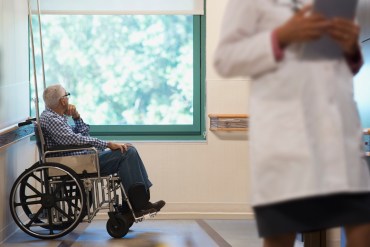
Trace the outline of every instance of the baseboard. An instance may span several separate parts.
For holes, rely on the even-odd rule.
[[[249,204],[245,203],[234,203],[214,202],[167,202],[165,208],[166,212],[183,212],[181,211],[190,212],[194,211],[197,212],[231,212],[229,213],[236,212],[252,212],[251,206]]]
[[[191,212],[181,212],[173,213],[163,212],[159,212],[155,217],[154,219],[167,220],[186,220],[207,219],[216,219],[229,220],[227,219],[233,220],[244,219],[252,220],[254,219],[254,215],[250,213],[236,213],[214,212],[207,213]],[[97,214],[94,218],[95,219],[108,219],[108,215],[106,211],[102,211]]]
[[[154,219],[254,219],[254,214],[249,205],[240,203],[233,203],[235,204],[227,203],[173,203],[169,202],[157,215]],[[108,219],[107,212],[102,211],[97,214],[95,218],[100,219]]]

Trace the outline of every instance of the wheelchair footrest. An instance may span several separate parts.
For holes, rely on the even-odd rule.
[[[158,212],[154,209],[149,209],[147,210],[143,210],[139,212],[134,212],[135,216],[135,220],[136,224],[138,222],[144,221],[143,220],[155,217]]]

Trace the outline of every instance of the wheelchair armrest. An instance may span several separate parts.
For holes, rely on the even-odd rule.
[[[51,148],[48,148],[44,153],[44,157],[47,157],[49,154],[67,152],[86,151],[92,151],[93,153],[98,154],[98,150],[94,147],[92,145],[86,144],[88,145],[69,145],[55,146]]]
[[[94,146],[87,144],[85,145],[67,145],[55,146],[51,148],[47,148],[47,151],[67,151],[65,150],[72,151],[83,150],[88,149]]]

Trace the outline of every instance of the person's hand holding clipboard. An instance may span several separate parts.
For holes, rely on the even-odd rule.
[[[330,20],[331,24],[327,31],[327,33],[320,38],[316,40],[308,42],[303,45],[302,55],[302,59],[334,59],[343,57],[343,53],[350,56],[354,51],[358,44],[359,28],[354,22],[354,19],[357,7],[358,0],[315,0],[312,11],[321,15]]]

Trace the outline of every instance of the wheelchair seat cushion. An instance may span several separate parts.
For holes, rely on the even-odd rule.
[[[46,161],[49,162],[59,163],[67,166],[73,169],[77,174],[86,173],[97,173],[95,158],[95,154],[87,154],[85,155],[66,156],[56,157],[52,157],[46,158]],[[59,175],[57,174],[50,174],[54,176]]]

